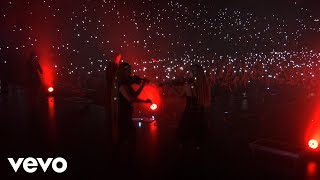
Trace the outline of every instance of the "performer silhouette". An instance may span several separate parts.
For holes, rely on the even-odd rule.
[[[177,132],[177,136],[180,147],[183,147],[189,140],[194,139],[196,147],[198,150],[202,144],[203,145],[204,140],[206,132],[206,128],[205,117],[204,118],[206,108],[210,106],[211,100],[211,90],[209,84],[205,75],[202,67],[196,64],[191,66],[191,71],[190,76],[186,82],[185,82],[182,94],[186,99],[186,105]]]
[[[32,51],[30,54],[29,58],[27,61],[26,69],[27,73],[27,87],[28,95],[30,99],[30,106],[31,108],[35,108],[38,105],[39,101],[39,97],[42,83],[41,80],[40,74],[43,74],[43,71],[39,63],[39,61],[38,57],[35,52]]]
[[[133,109],[133,103],[151,103],[151,99],[143,100],[138,98],[148,80],[139,78],[135,78],[131,76],[131,66],[127,63],[122,63],[118,66],[112,92],[112,102],[111,106],[112,112],[111,116],[112,122],[112,129],[113,151],[113,156],[115,163],[119,163],[119,159],[122,158],[127,157],[122,164],[120,160],[120,165],[119,169],[123,168],[123,165],[126,164],[126,166],[130,171],[133,167],[136,145],[136,129],[134,123],[132,119]],[[133,83],[140,84],[140,86],[136,92],[131,86]],[[123,150],[125,154],[121,154]]]

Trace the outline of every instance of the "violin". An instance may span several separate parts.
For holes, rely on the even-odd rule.
[[[133,76],[132,75],[129,79],[129,83],[132,84],[141,84],[142,82],[146,82],[147,83],[151,81],[145,78],[142,78],[136,75]]]

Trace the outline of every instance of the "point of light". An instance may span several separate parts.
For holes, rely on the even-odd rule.
[[[318,148],[318,141],[313,139],[311,139],[308,143],[309,147],[312,149],[314,149]]]
[[[52,93],[54,91],[53,87],[49,87],[48,90],[49,93]]]
[[[153,104],[151,105],[150,106],[151,111],[152,110],[156,110],[157,108],[157,104]]]

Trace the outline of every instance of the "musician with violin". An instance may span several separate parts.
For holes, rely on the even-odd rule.
[[[210,105],[211,103],[211,87],[205,74],[202,66],[198,64],[195,64],[190,66],[190,75],[185,84],[183,89],[183,94],[186,99],[186,104],[184,112],[177,131],[177,136],[179,143],[180,147],[183,147],[190,139],[194,139],[194,143],[197,150],[203,145],[205,137],[206,131],[205,113]]]
[[[182,97],[186,98],[186,103],[184,111],[177,130],[177,138],[180,148],[182,148],[192,140],[190,139],[194,140],[193,143],[198,150],[203,143],[204,143],[206,131],[205,113],[211,105],[211,86],[202,66],[198,64],[193,64],[195,65],[191,65],[190,70],[189,76],[183,79],[176,79],[172,81],[163,83],[159,84],[161,85],[182,86],[182,93],[174,92]]]
[[[151,99],[144,100],[137,98],[142,91],[145,86],[149,81],[146,79],[141,78],[137,76],[131,76],[131,65],[125,62],[119,64],[116,75],[114,83],[114,92],[112,102],[113,110],[112,114],[113,114],[112,122],[113,130],[113,140],[115,148],[115,151],[120,151],[120,146],[125,145],[129,145],[129,147],[124,148],[132,154],[135,150],[136,136],[136,129],[133,122],[132,118],[133,112],[133,103],[151,103]],[[133,84],[138,84],[141,86],[135,91],[132,87]]]

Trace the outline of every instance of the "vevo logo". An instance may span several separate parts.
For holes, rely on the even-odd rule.
[[[21,164],[23,164],[23,169],[28,173],[35,173],[33,172],[37,171],[38,164],[39,162],[41,169],[42,167],[43,172],[46,172],[50,164],[51,164],[52,169],[57,173],[64,173],[67,168],[67,161],[63,158],[59,157],[54,159],[53,158],[49,158],[44,162],[45,161],[41,158],[34,158],[30,157],[25,159],[20,157],[16,163],[13,158],[8,158],[9,161],[11,165],[15,172],[17,172]],[[58,167],[59,162],[60,163],[63,165],[60,167]]]

